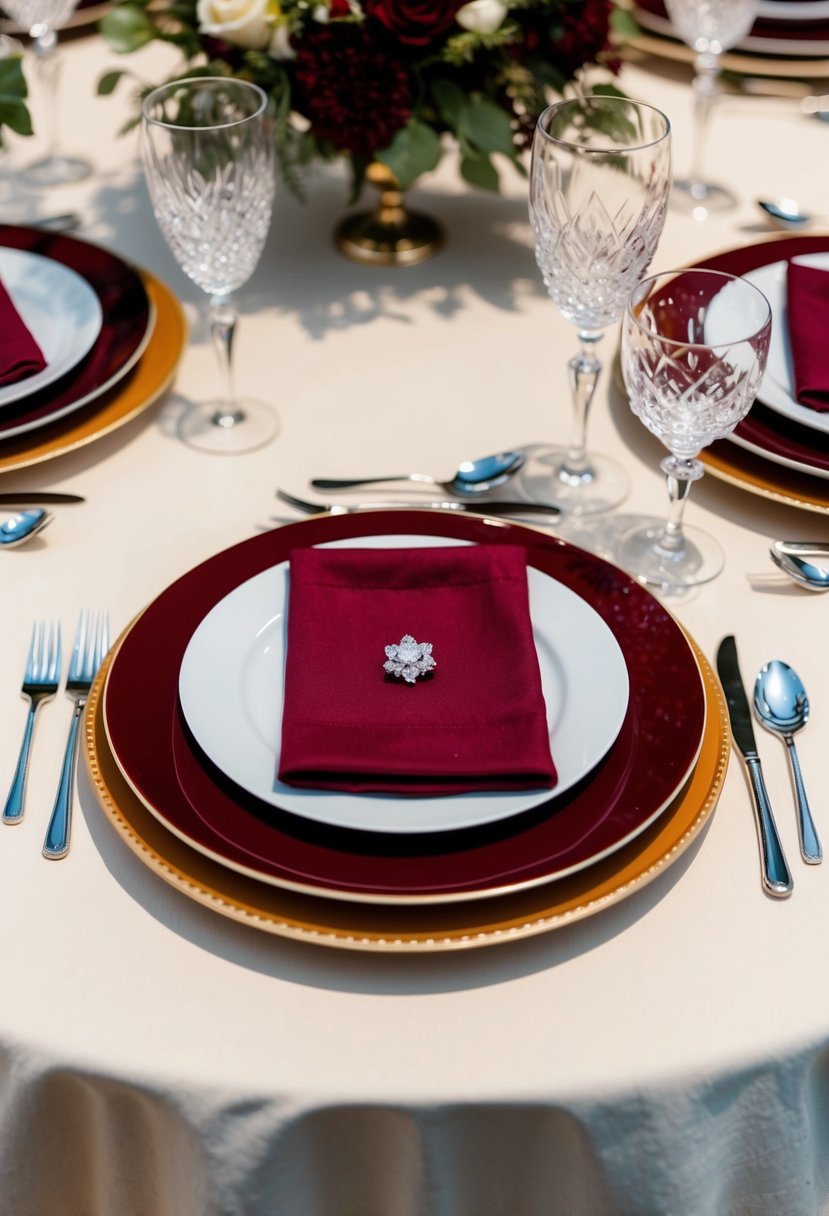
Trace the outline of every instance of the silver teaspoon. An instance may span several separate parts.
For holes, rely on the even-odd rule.
[[[773,660],[761,668],[755,683],[754,694],[755,713],[764,727],[784,739],[790,760],[795,789],[801,855],[808,864],[819,864],[822,860],[822,850],[810,811],[793,736],[807,723],[809,715],[809,701],[802,681],[793,669],[780,660]]]
[[[48,525],[54,517],[53,513],[47,511],[42,508],[34,508],[17,513],[5,520],[0,526],[0,547],[7,548],[15,547],[26,542]]]
[[[822,592],[829,591],[829,545],[815,542],[777,540],[770,546],[770,555],[775,564],[794,581],[812,591]]]
[[[334,491],[393,481],[409,481],[437,486],[450,492],[465,495],[481,494],[506,482],[524,463],[524,455],[516,451],[506,451],[489,456],[463,462],[450,479],[443,481],[427,474],[416,473],[364,478],[342,479],[317,478],[309,482],[313,488],[323,491]]]
[[[773,227],[787,231],[803,229],[812,224],[818,223],[825,224],[829,223],[829,216],[813,214],[803,210],[799,203],[791,197],[782,197],[776,200],[757,200],[757,204]]]

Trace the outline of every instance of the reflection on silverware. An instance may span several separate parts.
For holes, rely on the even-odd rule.
[[[781,660],[773,660],[761,668],[755,683],[754,696],[755,713],[764,727],[782,738],[787,747],[794,781],[801,855],[808,864],[816,864],[822,862],[822,849],[812,817],[803,781],[793,734],[802,729],[808,720],[810,706],[805,687],[797,673]]]
[[[44,857],[54,860],[63,858],[68,854],[71,826],[72,795],[78,728],[91,686],[109,647],[109,633],[108,618],[106,612],[96,615],[82,612],[79,618],[65,691],[75,701],[57,792],[42,851]]]
[[[57,215],[36,218],[27,221],[28,226],[34,227],[53,232],[63,232],[77,229],[81,224],[81,217],[76,211]]]
[[[297,497],[278,488],[275,495],[282,501],[300,511],[313,514],[327,513],[334,514],[348,514],[371,510],[426,509],[476,513],[482,515],[503,515],[514,516],[538,513],[558,517],[561,513],[559,508],[552,504],[515,501],[486,501],[479,505],[461,501],[424,501],[420,502],[402,501],[368,502],[350,505],[311,502]]]
[[[465,495],[483,493],[502,484],[524,464],[524,456],[518,451],[507,451],[485,457],[463,462],[449,479],[441,480],[427,474],[417,473],[347,479],[316,478],[309,483],[313,488],[323,491],[337,491],[366,485],[397,481],[409,481],[437,486],[449,492]]]
[[[43,504],[55,505],[60,504],[77,504],[87,501],[82,496],[73,494],[47,491],[43,492],[31,491],[16,492],[0,492],[0,505],[9,506],[23,506]]]
[[[37,621],[33,627],[21,691],[22,695],[30,700],[30,705],[17,764],[7,798],[2,817],[4,824],[17,824],[23,819],[25,788],[29,762],[29,756],[36,716],[40,705],[45,701],[54,697],[57,691],[62,665],[60,622],[53,621],[48,625]]]
[[[25,510],[11,516],[0,525],[0,548],[10,549],[22,545],[39,533],[54,519],[54,514],[39,507]]]
[[[768,894],[778,897],[789,896],[794,886],[778,834],[764,780],[759,755],[757,751],[750,710],[739,669],[735,638],[729,634],[720,644],[716,660],[717,670],[725,693],[734,742],[743,757],[750,780],[760,848],[762,883]]]
[[[818,542],[807,542],[779,540],[774,542],[770,548],[770,555],[775,564],[794,581],[812,591],[822,592],[829,590],[829,544]]]

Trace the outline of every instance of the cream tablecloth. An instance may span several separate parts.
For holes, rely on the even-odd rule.
[[[0,1211],[6,1216],[552,1216],[796,1216],[829,1211],[829,987],[822,964],[829,914],[829,869],[799,863],[784,747],[761,739],[767,779],[796,879],[792,899],[777,903],[761,893],[755,830],[742,768],[734,761],[710,827],[665,875],[613,909],[546,936],[465,954],[419,957],[357,955],[269,937],[214,915],[164,885],[121,845],[81,773],[72,852],[60,865],[43,862],[39,851],[71,707],[62,697],[41,714],[24,824],[0,831]],[[55,487],[85,494],[87,505],[64,509],[40,542],[0,556],[0,780],[10,779],[25,713],[18,689],[32,618],[57,614],[69,638],[80,607],[106,605],[118,630],[185,569],[269,523],[277,484],[302,493],[310,476],[448,470],[466,456],[566,437],[569,419],[565,369],[575,336],[542,292],[531,249],[523,181],[506,171],[501,198],[464,189],[450,160],[412,199],[447,225],[449,242],[440,257],[414,270],[361,269],[337,255],[329,237],[347,196],[339,170],[315,170],[305,207],[280,194],[266,256],[240,299],[243,315],[237,346],[239,387],[269,396],[283,419],[279,440],[253,455],[216,459],[184,448],[173,432],[178,409],[213,388],[214,366],[197,293],[173,263],[149,210],[133,136],[117,137],[127,112],[126,94],[98,100],[93,84],[115,59],[94,37],[67,45],[62,107],[64,144],[94,158],[96,176],[45,198],[24,193],[13,172],[35,149],[15,140],[1,163],[9,218],[80,208],[86,235],[151,269],[183,298],[193,330],[173,394],[123,430],[68,457],[2,477],[1,490]],[[724,633],[736,632],[745,674],[779,655],[808,677],[814,716],[799,748],[818,823],[829,845],[827,603],[775,578],[766,554],[771,537],[826,535],[827,521],[706,478],[694,491],[687,518],[717,531],[729,557],[722,577],[675,608],[710,659]],[[702,225],[672,210],[654,266],[660,269],[762,236],[753,198],[786,191],[825,211],[829,130],[784,99],[728,97],[711,132],[710,170],[739,190],[739,209]],[[634,481],[625,512],[659,514],[665,506],[658,447],[614,399],[605,376],[591,421],[591,444],[623,459]],[[665,108],[674,123],[676,172],[689,162],[689,81],[682,69],[646,62],[625,69],[624,88]],[[154,50],[120,63],[148,80],[160,79],[165,56]]]

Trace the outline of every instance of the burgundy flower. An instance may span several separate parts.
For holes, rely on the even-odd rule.
[[[412,113],[412,100],[408,74],[403,66],[390,56],[388,46],[379,44],[363,26],[340,24],[333,26],[325,24],[306,36],[296,45],[294,104],[308,120],[317,138],[368,162],[378,150],[388,146],[399,129],[406,125]]]
[[[455,14],[465,0],[366,0],[365,9],[367,15],[381,23],[402,43],[423,47],[451,27],[455,21]]]
[[[550,58],[568,79],[586,63],[595,61],[598,55],[609,48],[609,20],[614,0],[584,0],[580,7],[568,7],[556,19],[543,21],[531,15],[526,21],[523,39],[523,51]]]

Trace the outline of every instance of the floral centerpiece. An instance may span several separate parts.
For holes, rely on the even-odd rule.
[[[112,49],[126,54],[158,39],[179,46],[183,56],[181,77],[199,74],[239,76],[257,83],[273,98],[279,163],[285,180],[298,195],[303,195],[302,167],[316,158],[348,158],[356,197],[369,167],[383,164],[403,190],[437,165],[451,134],[460,150],[460,172],[475,187],[498,190],[500,157],[523,172],[521,154],[530,143],[536,116],[549,100],[596,63],[612,65],[611,29],[624,23],[628,14],[611,0],[258,0],[119,0],[99,25]],[[98,83],[100,93],[111,93],[125,72],[112,70]]]

